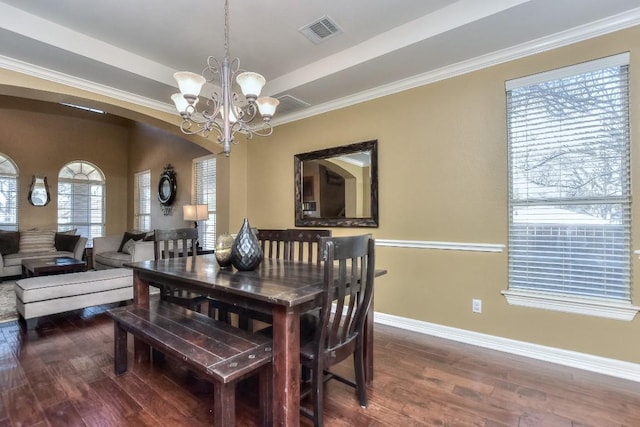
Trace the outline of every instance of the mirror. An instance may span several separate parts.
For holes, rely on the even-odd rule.
[[[28,195],[28,200],[31,205],[39,207],[46,206],[50,201],[50,194],[48,185],[46,177],[42,177],[34,175],[33,174],[32,181]]]
[[[164,172],[160,176],[158,187],[158,198],[163,215],[167,216],[172,214],[172,205],[176,196],[177,188],[176,174],[175,173],[172,166],[169,164],[164,168]]]
[[[378,227],[378,181],[377,158],[377,140],[364,142],[294,155],[295,207],[295,225],[299,227]]]
[[[175,174],[172,167],[168,165],[160,176],[158,187],[158,199],[162,206],[170,206],[173,202],[175,198],[177,189],[177,184]]]

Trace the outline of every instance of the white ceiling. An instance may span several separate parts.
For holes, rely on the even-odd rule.
[[[627,27],[640,24],[640,0],[251,0],[230,0],[230,55],[239,57],[242,68],[263,74],[268,80],[264,93],[273,96],[289,95],[308,103],[310,107],[277,117],[276,123],[303,117],[420,85],[446,77]],[[202,71],[209,54],[221,59],[223,52],[224,0],[171,1],[167,0],[2,0],[0,4],[0,67],[35,75],[167,111],[173,110],[169,95],[177,91],[171,74],[177,70]],[[326,15],[343,31],[318,44],[311,43],[298,29]]]

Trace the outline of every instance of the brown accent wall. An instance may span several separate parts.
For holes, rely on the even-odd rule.
[[[70,161],[85,160],[94,164],[102,170],[106,178],[106,234],[117,234],[133,229],[133,203],[134,173],[151,169],[152,211],[152,228],[174,228],[194,225],[183,220],[182,205],[191,203],[192,159],[212,153],[197,145],[166,130],[110,115],[99,115],[78,110],[52,103],[0,96],[0,152],[10,157],[18,165],[20,178],[19,225],[21,229],[36,227],[57,227],[57,178],[61,167]],[[157,187],[160,173],[169,162],[177,174],[178,190],[171,215],[164,215],[157,199]],[[51,194],[51,202],[45,207],[33,207],[26,201],[32,174],[47,176]]]
[[[183,214],[182,205],[191,204],[192,190],[192,159],[212,154],[203,148],[175,135],[151,126],[140,123],[133,123],[130,132],[130,148],[128,153],[130,164],[128,187],[133,190],[134,186],[134,174],[147,170],[151,170],[151,224],[154,229],[189,227],[193,227],[193,222],[183,220]],[[172,165],[176,174],[177,188],[177,195],[172,205],[173,209],[169,215],[164,215],[157,197],[158,185],[160,175],[169,162]],[[131,207],[128,211],[127,224],[129,228],[133,228],[133,191],[131,191],[127,199],[127,205]]]
[[[63,165],[74,160],[86,160],[100,168],[106,177],[106,233],[124,230],[127,217],[126,207],[128,159],[128,121],[117,118],[98,115],[55,104],[29,101],[20,98],[0,97],[0,152],[10,157],[19,167],[19,229],[25,229],[35,227],[57,227],[57,196],[58,174]],[[35,207],[28,204],[27,197],[33,173],[47,176],[51,194],[51,201],[46,207]]]

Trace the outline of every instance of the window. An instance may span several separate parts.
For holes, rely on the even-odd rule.
[[[105,179],[101,170],[94,165],[84,161],[74,161],[62,167],[58,176],[58,231],[77,229],[79,234],[90,239],[104,235],[105,201]]]
[[[134,223],[133,227],[135,230],[148,231],[151,229],[151,211],[150,207],[151,203],[151,173],[149,169],[135,174],[134,193]]]
[[[193,164],[194,190],[193,204],[206,204],[208,207],[209,219],[204,221],[200,221],[198,229],[199,230],[200,244],[204,249],[214,249],[216,240],[216,160],[215,156],[208,156],[194,159]]]
[[[608,307],[631,305],[630,282],[630,161],[628,67],[628,53],[507,82],[507,104],[509,171],[509,291],[505,293],[509,302],[588,314],[605,315]]]
[[[0,154],[0,230],[14,231],[18,230],[18,187],[18,169],[14,162],[7,156]]]

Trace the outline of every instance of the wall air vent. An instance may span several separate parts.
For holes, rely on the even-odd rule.
[[[301,100],[290,95],[283,95],[276,98],[281,102],[278,106],[276,111],[276,115],[283,115],[295,112],[306,108],[310,106],[310,104]]]
[[[340,33],[341,29],[337,25],[332,19],[325,15],[321,18],[312,23],[301,28],[298,30],[314,43],[319,43],[336,34]]]

